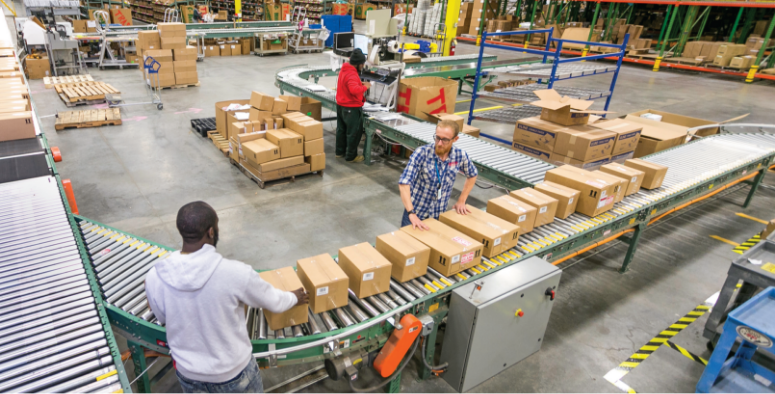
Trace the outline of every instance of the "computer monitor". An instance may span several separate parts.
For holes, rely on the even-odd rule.
[[[353,48],[353,39],[354,33],[350,32],[345,33],[335,33],[334,42],[334,50],[341,49],[349,49]]]
[[[353,43],[353,48],[360,48],[362,52],[363,53],[368,56],[369,52],[368,51],[368,44],[369,40],[367,36],[358,34],[354,34]]]

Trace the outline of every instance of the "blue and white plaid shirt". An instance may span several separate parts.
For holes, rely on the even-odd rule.
[[[402,175],[399,180],[399,184],[411,185],[411,198],[414,211],[421,220],[431,217],[438,219],[441,213],[446,211],[457,173],[460,170],[468,179],[477,176],[478,172],[472,161],[464,151],[453,146],[446,161],[442,161],[436,153],[434,143],[417,148],[412,155]],[[439,176],[441,180],[441,199],[438,198]]]

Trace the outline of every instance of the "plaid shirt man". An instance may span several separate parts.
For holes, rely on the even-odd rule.
[[[415,214],[422,220],[430,217],[438,219],[441,213],[446,211],[458,170],[462,172],[468,178],[476,177],[478,172],[472,161],[464,151],[453,145],[446,161],[442,161],[435,152],[434,144],[429,144],[416,149],[399,180],[399,185],[411,185],[411,199]]]

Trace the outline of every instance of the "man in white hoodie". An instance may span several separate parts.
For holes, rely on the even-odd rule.
[[[184,392],[264,392],[257,363],[252,354],[252,347],[246,329],[245,305],[268,310],[277,313],[283,312],[298,304],[308,303],[308,297],[303,288],[291,292],[281,291],[264,281],[252,267],[240,262],[223,258],[215,249],[218,239],[218,219],[214,210],[206,203],[200,201],[187,204],[179,210],[176,221],[177,228],[183,239],[183,247],[155,265],[149,272],[144,283],[149,306],[159,321],[166,326],[168,342],[172,357],[176,364],[176,372]]]

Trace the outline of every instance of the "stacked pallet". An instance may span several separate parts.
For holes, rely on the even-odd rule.
[[[90,103],[96,100],[106,100],[106,94],[119,94],[119,91],[109,84],[102,82],[81,82],[57,84],[53,86],[66,104]]]
[[[52,77],[44,77],[44,84],[46,89],[50,89],[59,84],[65,84],[83,82],[93,82],[94,80],[91,75],[76,75],[72,76]]]
[[[119,108],[112,108],[110,109],[74,111],[68,111],[57,114],[57,118],[55,124],[55,129],[58,131],[69,128],[83,128],[96,127],[108,125],[118,125],[122,124],[120,110]]]

